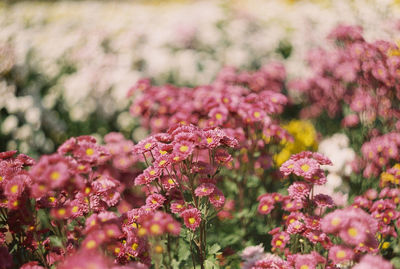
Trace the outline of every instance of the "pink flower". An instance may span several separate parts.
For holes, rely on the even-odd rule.
[[[269,196],[264,196],[260,201],[257,209],[260,214],[264,214],[264,215],[268,214],[274,209],[274,205],[275,201],[273,197]]]
[[[179,201],[175,202],[172,202],[171,205],[171,212],[174,213],[179,213],[183,212],[186,208],[184,202],[185,201]]]
[[[266,256],[256,262],[255,263],[253,267],[250,268],[253,269],[269,269],[273,268],[282,269],[288,269],[290,268],[289,263],[285,261],[278,256],[271,254],[266,254]]]
[[[133,152],[137,154],[142,154],[146,152],[150,151],[156,147],[156,139],[152,136],[149,137],[141,141],[136,145],[133,148]]]
[[[287,176],[294,172],[294,169],[295,161],[290,159],[288,160],[282,164],[280,168],[280,172],[285,176]]]
[[[174,154],[179,157],[179,161],[185,160],[187,158],[193,153],[195,147],[193,143],[194,142],[192,142],[188,140],[181,140],[181,141],[174,143]]]
[[[385,260],[380,256],[368,254],[366,254],[361,258],[360,262],[353,267],[353,269],[370,269],[374,268],[387,269],[393,269],[393,265],[388,261]]]
[[[311,254],[307,254],[301,255],[297,254],[295,260],[295,269],[315,269],[318,263],[314,256]]]
[[[287,227],[287,232],[290,234],[299,234],[303,232],[305,228],[305,225],[301,222],[297,220],[289,224],[288,229]]]
[[[255,246],[250,246],[245,248],[240,255],[244,262],[242,266],[242,269],[249,269],[254,265],[256,261],[261,259],[265,254],[264,253],[264,249],[262,246],[262,244]]]
[[[319,207],[326,207],[331,208],[335,205],[333,200],[331,196],[323,194],[318,194],[314,196],[314,200],[315,204]]]
[[[355,114],[352,114],[348,115],[343,119],[341,124],[342,124],[343,127],[352,127],[356,126],[359,122],[359,119],[357,115]]]
[[[216,187],[211,195],[209,195],[209,200],[212,205],[217,208],[220,208],[224,205],[225,201],[225,197],[222,192],[217,188]]]
[[[319,168],[319,164],[316,160],[309,158],[304,158],[295,162],[293,169],[294,174],[305,178],[310,179],[315,175]]]
[[[37,264],[39,263],[35,261],[31,261],[33,262],[29,262],[21,266],[20,269],[44,269],[44,267],[43,267]]]
[[[278,248],[282,250],[286,247],[286,244],[290,241],[290,237],[289,233],[285,232],[279,232],[275,234],[274,234],[271,242],[271,246],[274,248]]]
[[[342,246],[334,245],[336,246],[332,246],[329,250],[329,259],[332,260],[335,265],[340,264],[347,261],[351,261],[353,258],[354,257],[354,253],[352,249]]]
[[[195,189],[195,195],[199,197],[201,197],[208,196],[214,192],[215,186],[214,184],[207,183],[203,183]]]
[[[303,199],[309,196],[311,188],[310,185],[305,182],[303,182],[297,181],[299,182],[294,182],[293,184],[289,186],[288,190],[290,197],[294,198],[295,199]]]
[[[194,231],[200,224],[201,220],[201,213],[197,208],[193,208],[191,209],[187,209],[183,211],[180,215],[184,220],[185,225],[190,229]]]
[[[163,195],[159,194],[151,194],[153,195],[149,195],[146,199],[146,206],[147,206],[153,209],[156,209],[162,206],[166,199]]]

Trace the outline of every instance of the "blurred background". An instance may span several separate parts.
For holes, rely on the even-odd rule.
[[[170,83],[181,86],[193,86],[210,83],[222,66],[233,66],[243,69],[255,69],[270,61],[278,60],[283,62],[290,78],[307,76],[307,50],[320,46],[327,46],[326,36],[338,23],[357,24],[363,27],[366,38],[372,40],[379,38],[397,40],[399,35],[399,0],[308,0],[188,1],[21,1],[9,0],[0,3],[0,151],[15,149],[32,156],[51,152],[68,137],[86,134],[91,134],[100,138],[111,131],[118,131],[135,141],[143,137],[145,131],[129,113],[129,101],[126,97],[127,90],[140,78],[149,77],[157,84]]]

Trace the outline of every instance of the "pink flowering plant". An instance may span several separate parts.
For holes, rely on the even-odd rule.
[[[400,266],[399,230],[400,218],[400,139],[398,75],[399,49],[395,43],[380,41],[366,42],[359,27],[339,26],[330,35],[338,47],[330,51],[321,49],[310,53],[311,77],[292,81],[287,88],[284,63],[273,62],[256,70],[246,71],[226,66],[210,84],[191,87],[181,87],[173,85],[154,85],[151,79],[141,79],[127,92],[132,101],[130,112],[147,132],[143,139],[134,142],[115,132],[107,133],[99,144],[94,137],[86,135],[69,138],[52,154],[35,159],[15,151],[0,152],[0,268],[38,269],[43,268],[243,268],[251,269],[268,268],[322,269],[349,268],[396,268]],[[316,127],[316,140],[322,139],[324,135],[340,132],[348,134],[355,161],[345,164],[352,169],[346,175],[326,174],[325,168],[334,166],[340,157],[331,159],[315,151],[318,141],[310,141],[308,149],[296,147],[279,163],[276,157],[287,143],[296,143],[296,137],[284,128],[286,122],[298,118],[311,118]],[[339,204],[336,195],[339,184],[347,193]],[[300,90],[299,102],[288,92],[288,88]]]

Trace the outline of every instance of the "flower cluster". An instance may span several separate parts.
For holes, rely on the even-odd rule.
[[[364,161],[363,166],[365,166],[363,174],[366,178],[374,176],[377,177],[384,167],[392,165],[394,161],[396,162],[400,161],[399,153],[400,151],[400,132],[391,132],[380,136],[374,137],[371,140],[364,143],[361,148],[362,156]]]
[[[315,117],[326,111],[330,117],[341,116],[345,127],[351,127],[361,123],[367,125],[371,124],[378,118],[392,126],[400,112],[398,108],[400,99],[398,85],[399,75],[398,70],[400,62],[399,47],[394,43],[384,41],[368,42],[362,37],[362,28],[341,25],[328,36],[339,44],[337,49],[333,51],[318,49],[309,54],[309,63],[314,72],[311,78],[292,82],[291,87],[303,93],[310,105],[303,110],[303,116]]]
[[[217,186],[218,179],[217,175],[222,166],[227,166],[232,159],[226,148],[233,148],[238,146],[237,140],[229,136],[221,128],[210,128],[202,129],[192,125],[178,125],[169,129],[167,133],[157,133],[141,141],[133,147],[133,152],[144,159],[147,167],[143,172],[134,179],[134,184],[142,186],[147,195],[146,202],[141,209],[145,211],[150,211],[161,208],[178,215],[186,226],[193,234],[199,248],[199,258],[202,264],[204,259],[206,242],[204,234],[206,222],[213,210],[210,206],[219,211],[225,204],[225,196]]]
[[[365,264],[371,264],[383,258],[366,255],[360,262],[360,257],[368,253],[375,254],[390,247],[390,238],[396,237],[395,226],[400,215],[396,208],[399,201],[399,194],[398,189],[383,189],[379,195],[380,200],[377,200],[379,194],[373,189],[366,191],[365,195],[356,197],[352,206],[342,209],[338,209],[323,216],[325,210],[335,207],[331,197],[323,194],[314,195],[314,185],[324,184],[324,172],[320,166],[330,164],[330,160],[318,153],[302,152],[293,156],[281,166],[281,173],[286,176],[292,175],[295,180],[287,189],[288,195],[284,196],[278,193],[267,193],[260,196],[259,201],[258,212],[267,215],[276,215],[274,209],[279,208],[277,203],[281,203],[280,208],[287,212],[283,216],[283,229],[279,227],[272,229],[269,233],[272,237],[271,244],[274,255],[268,254],[263,254],[263,249],[257,252],[254,259],[247,255],[243,256],[247,268],[317,268],[318,264],[331,268],[340,268],[344,266],[351,266],[358,262],[358,268]],[[384,265],[393,268],[385,260]],[[282,255],[287,259],[282,259]]]
[[[271,128],[272,124],[269,115],[281,113],[288,99],[281,93],[285,76],[285,70],[281,64],[270,64],[255,72],[239,72],[233,68],[226,68],[222,70],[212,84],[199,86],[195,88],[181,88],[169,85],[157,86],[152,85],[149,80],[141,80],[130,90],[130,95],[137,93],[130,110],[134,116],[141,116],[142,125],[148,127],[154,132],[166,131],[168,127],[178,123],[183,124],[194,124],[203,128],[208,127],[219,127],[230,128],[232,133],[237,133],[237,139],[241,138],[238,128],[245,128],[243,126],[260,124],[262,128]]]
[[[15,209],[20,208],[26,201],[27,193],[29,196],[29,187],[32,183],[32,179],[29,174],[24,168],[34,165],[35,161],[31,158],[23,154],[20,154],[15,158],[16,151],[9,151],[0,153],[0,184],[1,202],[0,204],[2,208]]]

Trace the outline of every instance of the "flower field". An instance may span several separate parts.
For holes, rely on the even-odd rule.
[[[0,4],[0,269],[163,268],[325,269],[344,268],[351,269],[400,268],[400,31],[399,2],[389,0],[237,1],[72,1],[46,2],[24,1]]]

